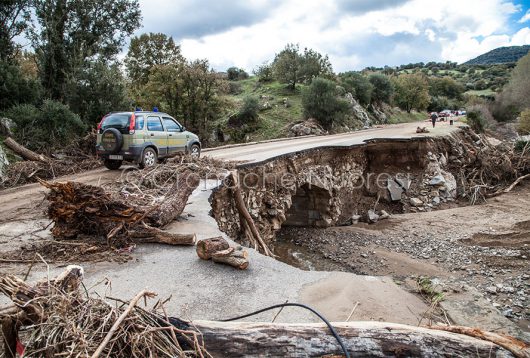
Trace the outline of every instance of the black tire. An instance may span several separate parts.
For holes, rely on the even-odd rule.
[[[102,134],[101,143],[106,152],[111,153],[116,153],[120,151],[122,147],[123,143],[123,135],[118,129],[114,128],[107,128]]]
[[[158,158],[156,151],[153,148],[149,147],[144,149],[141,159],[139,163],[139,167],[142,169],[148,167],[150,167],[156,165]]]
[[[197,144],[193,144],[190,148],[190,155],[193,157],[199,158],[200,157],[201,149],[199,145]]]
[[[111,170],[117,170],[121,167],[122,163],[122,160],[115,160],[105,159],[104,162],[105,167]]]

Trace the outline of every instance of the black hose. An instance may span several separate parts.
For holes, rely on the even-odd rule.
[[[310,311],[320,318],[328,327],[335,338],[339,344],[346,358],[350,358],[349,353],[344,344],[342,340],[329,321],[314,309],[310,307],[303,304],[295,303],[281,303],[283,304],[278,304],[261,309],[257,311],[240,316],[222,320],[218,321],[225,322],[234,321],[261,313],[267,311],[277,308],[287,307],[287,306],[304,308]]]

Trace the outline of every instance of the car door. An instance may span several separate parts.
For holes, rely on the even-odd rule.
[[[152,115],[147,117],[147,134],[146,142],[150,142],[154,144],[158,149],[158,153],[159,157],[167,156],[168,152],[168,138],[167,133],[164,129],[160,117]]]
[[[168,151],[169,155],[179,152],[185,151],[187,142],[186,136],[183,132],[182,126],[175,120],[173,118],[164,116],[163,119],[163,123],[165,128],[168,133]]]

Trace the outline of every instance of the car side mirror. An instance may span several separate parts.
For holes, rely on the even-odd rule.
[[[186,130],[186,129],[183,125],[181,128],[181,132],[187,131]]]

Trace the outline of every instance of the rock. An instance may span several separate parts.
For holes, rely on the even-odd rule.
[[[382,220],[390,218],[390,214],[385,211],[386,210],[381,210],[379,217],[380,220]]]
[[[2,145],[0,145],[0,181],[3,181],[5,172],[6,169],[9,164],[6,154],[3,149]]]
[[[370,209],[369,211],[368,209],[368,219],[369,223],[374,223],[378,221],[380,217],[375,211]]]
[[[14,127],[14,123],[11,119],[3,117],[1,118],[0,119],[0,135],[7,136],[12,136],[12,132]]]
[[[292,137],[311,135],[319,135],[324,133],[324,130],[318,123],[315,119],[309,119],[303,122],[295,124],[289,129],[289,136]]]
[[[438,196],[437,196],[432,199],[432,203],[435,205],[439,205],[441,200],[440,201],[440,197]]]
[[[493,286],[488,286],[490,287],[486,287],[485,291],[491,294],[496,294],[497,292],[497,287]]]
[[[421,207],[424,203],[423,201],[417,198],[410,198],[410,204],[415,207]]]
[[[353,224],[357,224],[359,221],[361,217],[360,215],[352,215],[351,219],[352,223]]]
[[[361,106],[353,96],[351,93],[346,93],[345,97],[348,102],[350,103],[350,107],[353,115],[358,119],[363,122],[363,126],[366,128],[370,127],[372,123],[367,111]]]
[[[435,186],[444,185],[446,182],[445,178],[441,175],[436,175],[429,181],[429,185]]]
[[[403,191],[405,191],[403,189],[394,179],[390,178],[387,182],[387,188],[390,194],[392,202],[393,201],[397,201],[401,200]]]
[[[411,183],[411,179],[408,177],[404,177],[396,176],[396,178],[394,180],[405,190],[409,190]]]

